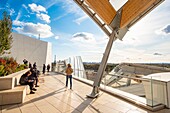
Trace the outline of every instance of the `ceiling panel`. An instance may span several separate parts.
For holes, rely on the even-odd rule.
[[[139,16],[150,7],[156,2],[159,0],[128,0],[128,1],[123,7],[122,12],[122,16],[120,26],[120,28],[122,28],[126,26],[133,20]]]
[[[97,15],[99,15],[99,16],[105,23],[109,25],[112,21],[116,14],[116,11],[112,6],[108,0],[86,0],[84,1],[88,4],[90,8],[94,10]]]

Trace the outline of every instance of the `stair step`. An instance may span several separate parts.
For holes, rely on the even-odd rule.
[[[23,86],[19,85],[21,86],[17,86],[12,89],[6,90],[4,90],[0,91],[0,105],[14,104],[19,103],[23,103],[27,93],[28,86],[26,85],[21,85]]]

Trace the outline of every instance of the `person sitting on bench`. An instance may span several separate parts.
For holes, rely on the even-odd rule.
[[[30,76],[32,74],[31,71],[29,71],[27,72],[21,76],[19,83],[22,85],[29,85],[30,89],[30,94],[34,94],[36,92],[32,92],[38,90],[34,88],[33,89],[34,83],[35,80],[31,79]]]
[[[36,68],[32,68],[31,70],[30,68],[31,73],[32,73],[29,78],[35,80],[35,87],[39,87],[38,82],[38,70]]]

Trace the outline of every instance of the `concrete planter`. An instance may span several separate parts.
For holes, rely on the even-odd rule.
[[[23,103],[26,96],[27,90],[27,85],[19,85],[19,81],[21,76],[29,70],[30,69],[26,69],[21,71],[20,71],[9,75],[4,77],[0,77],[0,105],[14,104],[19,103]]]
[[[9,76],[0,77],[0,90],[5,90],[12,89],[17,85],[19,85],[19,80],[22,75],[23,74],[29,70],[30,69],[26,69],[21,71],[8,75]]]

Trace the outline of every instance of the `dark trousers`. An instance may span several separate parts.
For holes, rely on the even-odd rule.
[[[34,84],[34,82],[27,82],[26,86],[27,85],[29,85],[31,91],[32,91]]]
[[[43,70],[43,74],[45,74],[45,70]]]
[[[35,84],[37,87],[38,83],[38,77],[36,77],[35,80],[36,82]]]
[[[66,88],[68,85],[68,79],[70,79],[70,90],[72,87],[72,75],[66,75]]]

